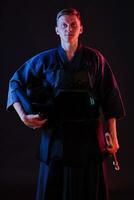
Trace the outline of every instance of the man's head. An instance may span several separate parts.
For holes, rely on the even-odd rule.
[[[58,12],[56,18],[56,23],[57,23],[60,17],[64,15],[73,15],[77,17],[79,20],[81,24],[81,19],[80,12],[77,10],[73,8],[67,8],[65,9],[64,9]]]
[[[56,32],[59,36],[61,40],[61,42],[69,42],[73,43],[77,41],[79,37],[79,36],[83,31],[83,27],[81,23],[80,12],[73,8],[67,8],[69,9],[64,9],[60,11],[57,15],[56,20]]]

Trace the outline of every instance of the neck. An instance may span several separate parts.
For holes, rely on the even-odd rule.
[[[65,42],[61,42],[61,45],[62,47],[65,51],[69,60],[71,60],[72,56],[73,57],[76,50],[78,46],[78,41],[73,44],[71,42],[71,44],[66,42],[65,44]]]

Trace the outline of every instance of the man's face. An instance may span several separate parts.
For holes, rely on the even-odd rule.
[[[60,17],[57,22],[56,32],[59,36],[61,40],[61,42],[68,42],[70,43],[77,42],[80,34],[82,33],[83,29],[82,25],[81,25],[80,21],[77,16],[73,15],[64,15]]]

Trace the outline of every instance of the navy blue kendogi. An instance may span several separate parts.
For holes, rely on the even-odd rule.
[[[27,114],[38,113],[43,117],[48,119],[48,123],[41,129],[39,149],[40,168],[37,191],[37,200],[48,199],[78,199],[83,199],[84,195],[88,195],[91,199],[95,200],[95,195],[102,196],[102,200],[106,200],[106,191],[105,176],[103,168],[103,164],[102,153],[105,148],[105,143],[103,129],[103,125],[101,121],[101,115],[103,114],[106,120],[113,118],[119,119],[124,117],[124,109],[119,89],[113,73],[108,63],[102,54],[98,50],[83,46],[82,44],[79,44],[76,53],[71,61],[68,60],[65,52],[61,46],[57,48],[45,51],[31,58],[15,72],[10,81],[9,86],[7,109],[12,111],[14,102],[20,102]],[[88,183],[88,178],[82,178],[88,176],[93,176],[92,182]],[[74,191],[70,191],[69,184],[73,185]],[[81,183],[83,187],[78,186]],[[90,188],[86,189],[90,184]]]

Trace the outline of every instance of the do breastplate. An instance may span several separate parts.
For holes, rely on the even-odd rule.
[[[88,74],[88,70],[84,69],[81,69],[77,71],[70,70],[66,68],[62,68],[58,70],[57,71],[57,77],[56,77],[54,90],[55,96],[55,103],[56,111],[58,118],[65,120],[81,120],[89,118],[94,114],[95,114],[94,109],[96,107],[94,98],[93,97],[91,93],[91,88]]]

